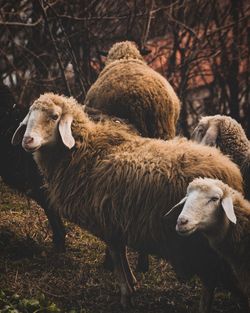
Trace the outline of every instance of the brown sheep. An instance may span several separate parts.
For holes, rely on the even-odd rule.
[[[178,218],[176,229],[181,234],[187,236],[197,231],[202,232],[208,239],[211,246],[230,262],[238,278],[239,281],[246,293],[250,295],[250,202],[244,199],[241,193],[232,189],[226,184],[219,180],[204,178],[198,178],[189,184],[187,191],[187,195],[184,206],[181,213]]]
[[[108,54],[106,64],[95,83],[91,87],[86,95],[85,104],[88,107],[92,107],[98,109],[107,114],[126,119],[145,137],[167,139],[174,138],[176,131],[176,125],[180,111],[180,102],[173,89],[166,79],[147,65],[144,61],[138,50],[132,42],[124,41],[113,45]]]
[[[235,163],[239,165],[244,179],[244,186],[246,198],[250,200],[250,143],[241,125],[234,119],[228,116],[222,115],[216,115],[214,116],[210,116],[202,117],[197,126],[194,130],[192,137],[195,140],[200,143],[212,146],[217,146],[222,152],[230,157]]]
[[[209,312],[214,288],[220,280],[229,287],[238,289],[231,283],[236,281],[231,270],[209,246],[206,240],[199,234],[188,240],[182,238],[176,234],[173,219],[163,220],[163,215],[178,201],[184,196],[188,183],[196,177],[205,176],[220,179],[242,192],[242,178],[236,165],[214,148],[204,146],[179,138],[167,141],[145,138],[128,132],[128,126],[108,120],[97,123],[91,122],[74,99],[52,94],[44,94],[34,102],[22,124],[16,131],[12,139],[13,145],[21,142],[25,150],[31,152],[47,182],[48,195],[53,206],[63,216],[83,227],[106,242],[110,248],[121,289],[121,302],[124,306],[128,303],[135,284],[135,280],[126,258],[126,245],[140,252],[155,254],[170,261],[177,273],[190,277],[196,274],[200,277],[204,285],[204,293],[202,298],[200,312]],[[25,134],[23,135],[23,124],[26,124]],[[226,275],[221,277],[224,271]]]
[[[179,116],[180,104],[178,99],[172,88],[169,84],[163,77],[146,65],[139,51],[132,42],[126,41],[117,43],[109,50],[105,68],[100,75],[87,94],[85,101],[85,110],[88,111],[93,107],[109,115],[119,117],[124,119],[138,130],[142,136],[147,137],[167,139],[173,138],[175,134],[177,120]],[[148,269],[148,257],[140,253],[138,261],[137,271],[146,272]],[[104,264],[106,268],[113,268],[107,252]]]

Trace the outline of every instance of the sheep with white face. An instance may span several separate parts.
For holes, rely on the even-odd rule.
[[[190,183],[187,189],[187,194],[184,199],[174,206],[172,210],[184,203],[184,206],[177,220],[176,230],[180,235],[187,236],[199,231],[207,237],[211,247],[217,251],[224,258],[230,263],[238,278],[241,288],[245,291],[246,295],[250,293],[250,206],[250,202],[244,199],[243,195],[219,180],[206,178],[197,178]],[[248,303],[245,303],[245,312],[249,312]]]
[[[218,218],[223,218],[223,215],[226,215],[229,221],[236,223],[236,217],[234,213],[232,201],[231,197],[224,195],[223,191],[220,187],[215,184],[220,182],[212,179],[196,179],[189,186],[187,190],[187,195],[182,202],[185,201],[185,203],[181,213],[178,218],[176,228],[177,232],[182,235],[189,235],[198,230],[203,231],[208,231],[212,228],[215,227],[218,220]]]
[[[74,146],[75,142],[70,130],[72,122],[72,116],[68,115],[62,116],[62,109],[58,106],[51,104],[51,108],[46,110],[37,109],[37,107],[42,105],[38,102],[31,106],[29,112],[16,131],[13,137],[14,138],[12,142],[14,145],[19,141],[19,137],[23,135],[22,143],[22,147],[28,152],[34,152],[39,149],[43,146],[52,144],[57,142],[57,139],[60,134],[63,144],[70,149]],[[23,128],[24,135],[20,128]]]

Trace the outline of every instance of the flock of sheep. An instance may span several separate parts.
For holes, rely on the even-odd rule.
[[[250,144],[241,126],[232,118],[218,115],[202,118],[194,131],[192,140],[174,136],[180,109],[179,100],[169,83],[160,75],[147,66],[136,47],[131,42],[123,42],[114,45],[109,52],[104,69],[87,94],[84,107],[71,98],[51,93],[42,94],[31,106],[26,116],[14,108],[3,118],[7,127],[2,127],[0,146],[5,147],[6,154],[0,174],[6,183],[28,194],[44,208],[52,228],[55,247],[59,250],[65,249],[65,231],[60,217],[66,218],[97,236],[107,244],[105,266],[113,268],[120,287],[122,306],[128,306],[137,283],[126,256],[126,246],[138,250],[138,270],[148,270],[148,254],[158,255],[170,262],[177,274],[185,278],[199,277],[203,285],[199,313],[210,313],[215,287],[221,285],[238,297],[243,312],[249,312],[248,297],[250,290],[250,204],[244,197],[250,199]],[[10,139],[16,127],[12,140],[14,146],[10,146]],[[17,122],[22,116],[23,120],[17,128]],[[21,150],[20,143],[28,153]],[[37,170],[31,154],[38,166]],[[9,167],[13,159],[13,168]],[[14,125],[10,130],[7,125]],[[6,96],[7,102],[12,100]]]

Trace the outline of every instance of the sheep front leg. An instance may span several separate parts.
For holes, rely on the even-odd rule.
[[[44,210],[50,224],[52,230],[52,234],[53,242],[55,248],[57,252],[65,252],[65,229],[62,221],[60,217],[53,209],[46,207],[44,207]]]
[[[132,304],[131,301],[131,294],[132,296],[134,290],[133,285],[133,280],[132,273],[129,266],[126,255],[126,250],[125,246],[123,247],[109,247],[110,251],[114,264],[114,270],[119,282],[121,293],[121,303],[124,308],[126,308]]]
[[[57,212],[49,205],[48,200],[46,197],[45,193],[41,191],[35,196],[37,197],[33,196],[33,197],[37,202],[44,210],[45,213],[47,217],[52,230],[53,242],[54,247],[57,252],[65,252],[65,229],[61,218]]]

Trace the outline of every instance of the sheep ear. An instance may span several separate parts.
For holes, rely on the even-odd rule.
[[[218,129],[215,125],[211,125],[213,126],[210,126],[206,132],[205,136],[204,137],[201,142],[203,144],[211,146],[216,146],[217,144],[216,145],[218,134]]]
[[[231,197],[225,197],[222,201],[222,207],[227,217],[232,223],[236,224],[237,219],[234,211],[233,202]]]
[[[13,144],[11,145],[17,145],[21,143],[25,132],[29,116],[29,113],[28,113],[23,120],[19,125],[19,126],[16,130],[12,137],[11,143]]]
[[[179,202],[170,209],[164,216],[165,217],[169,216],[174,210],[175,212],[176,207],[177,208],[184,203],[185,203],[186,199],[187,201],[187,196],[184,197],[184,198],[179,201],[181,202]]]
[[[71,125],[73,121],[73,117],[71,115],[67,114],[60,119],[59,126],[59,131],[63,144],[70,149],[75,145],[75,140],[73,136],[72,135],[71,129]]]

